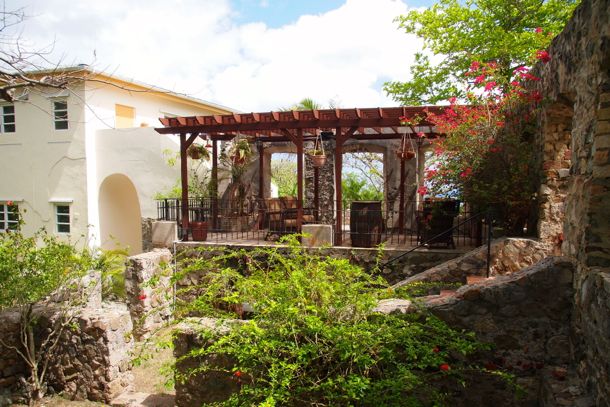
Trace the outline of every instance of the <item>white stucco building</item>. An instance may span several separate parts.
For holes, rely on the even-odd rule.
[[[64,236],[72,241],[107,248],[127,246],[132,254],[142,251],[141,218],[156,217],[154,193],[171,188],[179,177],[179,169],[167,166],[163,151],[168,149],[177,150],[178,142],[170,136],[161,136],[153,130],[161,116],[180,116],[222,114],[232,113],[231,109],[115,76],[87,70],[87,79],[69,87],[69,90],[31,88],[14,103],[0,103],[0,233],[15,226],[15,210],[19,211],[24,222],[22,229],[27,235],[43,227],[49,232]]]

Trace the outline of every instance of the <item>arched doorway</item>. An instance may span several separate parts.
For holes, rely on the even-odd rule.
[[[126,248],[131,256],[142,252],[142,237],[140,205],[135,187],[129,178],[122,174],[114,174],[107,177],[101,184],[99,194],[100,234],[101,246],[104,249]]]

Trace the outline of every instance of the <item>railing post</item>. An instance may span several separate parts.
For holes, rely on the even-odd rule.
[[[491,259],[491,242],[493,237],[492,218],[490,211],[488,210],[486,214],[487,234],[487,265],[486,276],[488,279],[490,275]]]

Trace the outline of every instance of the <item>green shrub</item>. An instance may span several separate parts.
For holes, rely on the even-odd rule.
[[[269,248],[250,251],[230,251],[220,256],[213,256],[205,250],[182,260],[176,280],[192,273],[201,274],[201,280],[198,284],[178,292],[178,298],[189,298],[178,304],[178,311],[186,315],[196,314],[224,318],[237,318],[242,316],[243,303],[254,309],[248,320],[223,333],[204,332],[211,340],[209,346],[192,350],[186,357],[205,360],[192,374],[210,371],[223,372],[242,383],[239,392],[220,405],[233,406],[319,405],[404,406],[439,405],[443,395],[431,383],[448,375],[456,375],[465,365],[462,357],[484,347],[475,341],[473,335],[453,330],[432,315],[421,312],[402,316],[371,313],[377,303],[387,292],[387,284],[344,259],[311,254],[300,248],[294,238],[289,238],[289,249]],[[234,369],[228,369],[213,363],[206,355],[220,355],[234,361]]]

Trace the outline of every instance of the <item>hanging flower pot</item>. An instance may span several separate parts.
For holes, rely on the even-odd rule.
[[[315,168],[319,168],[323,166],[326,162],[327,157],[322,151],[316,150],[314,150],[308,154],[312,162],[312,164]]]
[[[398,149],[400,150],[396,150],[396,154],[399,159],[404,160],[408,160],[413,159],[416,155],[416,153],[414,151],[410,150],[404,150]]]
[[[326,162],[326,156],[323,145],[320,135],[317,135],[314,145],[313,149],[307,152],[312,161],[312,165],[316,168],[322,167]]]
[[[191,144],[187,150],[187,154],[191,159],[198,160],[203,158],[204,159],[208,159],[209,157],[209,153],[207,149],[203,146],[195,144]]]

